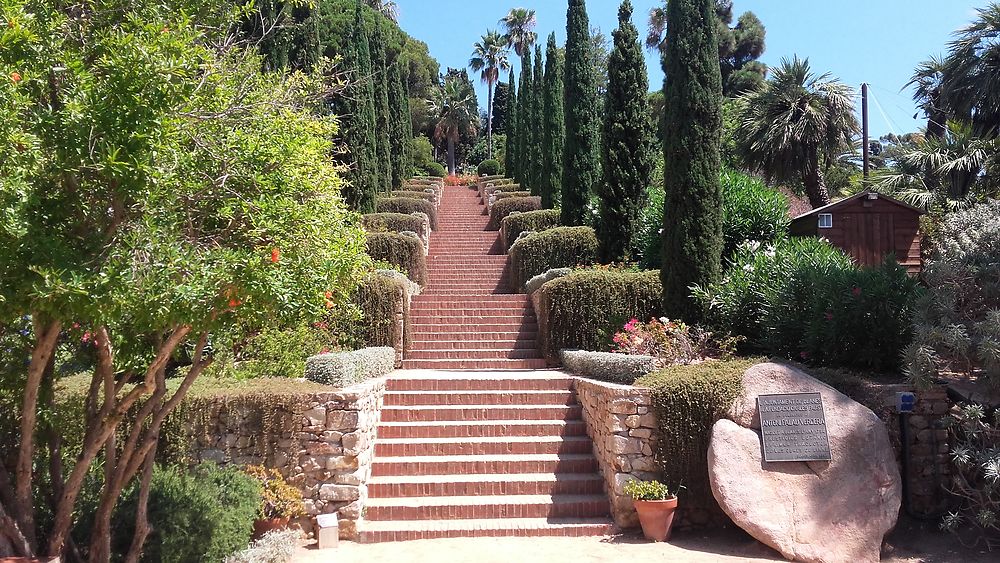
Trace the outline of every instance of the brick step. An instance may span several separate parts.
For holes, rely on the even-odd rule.
[[[525,495],[597,495],[603,493],[603,479],[598,474],[556,473],[537,474],[475,475],[391,476],[373,477],[368,482],[369,498],[428,497],[432,496]]]
[[[421,456],[494,455],[550,454],[587,454],[592,452],[592,443],[587,436],[569,437],[504,437],[481,438],[407,438],[389,439],[379,438],[375,445],[375,457]]]
[[[434,421],[412,422],[381,422],[377,430],[379,438],[424,438],[428,437],[449,438],[463,437],[570,436],[586,436],[586,423],[581,420],[556,421],[552,420],[513,420],[511,421]]]
[[[416,360],[403,360],[402,369],[426,369],[449,370],[534,370],[548,368],[547,360],[540,359],[480,359],[476,360],[462,359],[428,360],[424,359]]]
[[[393,457],[375,457],[372,466],[372,476],[421,475],[485,474],[529,473],[596,473],[598,469],[596,458],[588,454],[524,454],[522,455],[415,456]]]
[[[417,311],[466,315],[467,314],[476,314],[484,312],[513,312],[531,310],[526,299],[518,300],[508,300],[488,298],[484,299],[470,299],[464,302],[456,301],[434,301],[418,298],[411,301],[411,312]]]
[[[451,297],[458,296],[479,296],[502,295],[514,295],[514,293],[508,290],[496,289],[491,290],[489,289],[474,290],[468,289],[437,289],[429,287],[423,290],[422,295]]]
[[[535,317],[534,312],[529,309],[499,309],[494,311],[487,311],[492,314],[466,315],[456,314],[437,314],[429,310],[411,311],[410,319],[412,323],[429,324],[483,324],[487,325],[508,324],[515,324],[519,325],[527,322],[534,323]]]
[[[428,285],[450,286],[453,285],[482,285],[494,287],[510,283],[508,277],[501,272],[493,273],[494,274],[475,272],[471,272],[463,275],[435,276],[429,276],[428,281]]]
[[[434,254],[428,256],[427,262],[429,266],[445,266],[449,265],[456,266],[473,266],[485,269],[495,265],[505,266],[507,255],[488,255],[473,257],[465,257],[441,256]]]
[[[419,326],[417,330],[412,330],[411,336],[415,339],[421,341],[429,341],[440,342],[486,340],[529,340],[537,343],[537,331],[533,330],[529,331],[512,330],[492,331],[480,332],[476,330],[470,330],[459,333],[455,333],[450,331],[436,330],[419,330]]]
[[[477,308],[442,308],[427,306],[411,307],[411,318],[450,317],[456,317],[482,319],[490,319],[496,317],[530,319],[535,319],[533,310],[523,305],[517,307]]]
[[[386,385],[388,391],[423,391],[427,392],[446,391],[565,391],[572,390],[573,379],[562,375],[550,377],[534,374],[492,372],[488,374],[475,373],[476,378],[471,378],[466,374],[434,373],[424,376],[395,375],[388,379]],[[405,374],[408,372],[395,372],[399,374]]]
[[[484,340],[459,341],[410,340],[410,348],[413,350],[433,350],[437,351],[448,350],[465,350],[488,349],[508,350],[517,349],[529,349],[536,350],[538,345],[536,339],[532,339]]]
[[[608,518],[579,518],[573,519],[531,518],[517,518],[515,519],[491,519],[395,521],[363,522],[360,532],[360,542],[365,543],[373,543],[427,539],[469,537],[574,537],[611,535],[616,530]]]
[[[382,420],[386,422],[451,421],[464,421],[468,420],[489,421],[516,420],[529,418],[535,420],[576,420],[581,418],[581,405],[416,405],[399,406],[388,405],[382,409]]]
[[[470,282],[466,283],[460,282],[440,282],[433,284],[428,284],[428,289],[432,289],[436,291],[446,291],[451,290],[455,291],[474,290],[505,291],[509,291],[509,286],[506,281],[499,282],[486,280],[481,282]]]
[[[449,350],[433,349],[427,350],[414,348],[407,351],[405,357],[410,360],[467,359],[479,360],[484,359],[536,359],[540,357],[539,351],[535,348],[505,349],[498,347],[493,349],[467,349]]]
[[[387,391],[384,396],[384,406],[421,406],[444,405],[450,406],[469,405],[477,406],[522,404],[527,405],[576,405],[575,395],[570,390],[442,390],[438,391],[418,390],[409,391]]]
[[[446,323],[423,322],[419,319],[411,319],[411,328],[413,333],[467,333],[494,332],[528,332],[537,333],[537,322],[520,319],[514,319],[508,320],[498,317],[487,324],[475,319],[458,319],[454,322]]]
[[[520,518],[580,518],[608,516],[609,506],[606,497],[599,495],[534,495],[476,496],[433,497],[369,498],[366,507],[366,519],[371,521],[400,520]]]
[[[497,294],[485,299],[478,297],[444,297],[430,296],[422,293],[413,298],[412,303],[435,303],[444,306],[458,305],[465,306],[488,303],[492,306],[496,305],[515,306],[527,305],[530,301],[529,296],[525,294]]]

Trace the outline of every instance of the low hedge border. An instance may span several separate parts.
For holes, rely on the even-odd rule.
[[[560,356],[563,367],[573,375],[613,383],[631,385],[638,379],[656,370],[660,365],[657,358],[650,356],[578,350],[562,350]]]
[[[546,283],[552,280],[567,276],[572,273],[572,269],[567,267],[568,268],[557,268],[548,270],[544,273],[534,276],[525,283],[525,292],[530,295],[534,293]]]
[[[429,219],[432,231],[437,228],[436,211],[434,204],[427,200],[419,198],[390,197],[388,198],[381,198],[376,200],[376,211],[379,213],[390,213],[409,214],[417,212],[425,213]]]
[[[397,190],[392,192],[387,196],[382,196],[383,200],[392,197],[399,197],[421,199],[429,201],[432,203],[437,203],[437,195],[433,191],[429,192],[419,190]],[[432,190],[434,188],[427,188]]]
[[[497,201],[508,198],[513,197],[530,197],[532,194],[528,191],[498,191],[493,194]]]
[[[558,227],[520,237],[510,249],[508,263],[511,284],[520,291],[528,280],[551,269],[593,264],[597,259],[599,244],[595,231],[590,227]]]
[[[364,278],[352,295],[352,302],[361,310],[362,318],[357,327],[357,337],[360,345],[370,347],[391,347],[402,353],[410,344],[410,313],[409,308],[410,298],[419,292],[419,287],[400,272],[380,270]],[[396,332],[396,314],[401,307],[403,316],[403,328],[401,336]]]
[[[489,211],[490,217],[488,230],[499,230],[501,221],[511,213],[515,211],[522,212],[536,211],[542,209],[541,197],[537,196],[529,197],[514,197],[500,200],[493,204]]]
[[[310,357],[306,360],[305,378],[310,381],[342,388],[363,382],[367,380],[384,376],[392,372],[395,366],[395,349],[388,347],[374,347],[354,351],[322,354]]]
[[[501,221],[501,236],[507,249],[511,247],[517,239],[521,232],[528,231],[542,231],[559,226],[560,222],[560,209],[545,209],[536,211],[511,213]]]
[[[374,213],[372,214],[366,214],[361,216],[361,225],[369,232],[392,232],[411,231],[419,233],[423,232],[428,227],[426,218],[411,214],[387,213]]]
[[[418,284],[422,287],[426,287],[428,274],[423,244],[416,233],[404,232],[399,233],[387,232],[377,232],[375,233],[368,233],[366,243],[367,253],[376,261],[384,261],[400,268],[410,280]]]

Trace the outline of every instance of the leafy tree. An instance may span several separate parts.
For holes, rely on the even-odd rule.
[[[785,58],[762,89],[745,94],[737,137],[737,145],[746,165],[753,170],[762,172],[766,178],[781,181],[802,181],[811,203],[815,208],[831,203],[823,171],[845,150],[853,146],[853,138],[860,130],[853,106],[853,90],[827,74],[816,76],[812,73],[808,60],[795,57],[790,61]]]
[[[509,120],[507,126],[505,154],[505,169],[507,175],[515,178],[518,177],[517,167],[518,163],[516,158],[517,154],[517,140],[519,132],[518,116],[519,104],[513,69],[509,74],[508,84],[509,96]]]
[[[530,164],[528,160],[532,138],[532,130],[535,125],[534,118],[533,104],[534,100],[532,82],[533,77],[532,56],[530,48],[522,57],[518,104],[518,126],[515,159],[518,164],[515,170],[517,174],[516,178],[525,189],[530,189],[531,180],[530,176],[531,172]]]
[[[663,265],[661,272],[664,291],[664,311],[667,316],[691,322],[697,320],[699,308],[690,295],[692,286],[708,286],[719,277],[721,270],[721,254],[723,250],[719,147],[720,143],[722,90],[717,49],[716,27],[713,23],[713,2],[709,0],[671,0],[667,6],[668,31],[663,55],[665,112],[667,123],[664,142],[664,173],[665,195]]]
[[[984,8],[977,10],[977,18],[969,25],[958,32],[942,64],[943,86],[942,97],[951,117],[972,123],[975,134],[992,138],[1000,135],[1000,90],[997,86],[1000,81],[1000,42],[996,41],[1000,33],[1000,3],[993,2]]]
[[[408,100],[404,87],[404,80],[400,73],[401,61],[397,60],[389,63],[387,71],[389,120],[390,136],[390,155],[391,165],[390,169],[393,189],[400,189],[408,176],[408,143],[412,136],[412,130]]]
[[[446,77],[444,84],[437,97],[431,101],[431,107],[435,109],[438,119],[435,129],[435,137],[439,140],[447,141],[448,172],[453,175],[456,173],[456,144],[463,134],[475,134],[478,127],[478,110],[472,85],[467,76],[463,79],[462,75],[451,75]]]
[[[508,47],[513,48],[516,54],[523,59],[527,55],[537,39],[537,34],[533,31],[537,23],[535,11],[524,8],[512,8],[506,16],[499,21],[505,30],[505,36]]]
[[[591,61],[591,37],[588,17],[584,0],[569,0],[567,23],[566,63],[564,85],[565,144],[564,149],[561,224],[568,226],[584,224],[587,203],[600,177],[597,81]]]
[[[376,148],[375,174],[378,181],[377,186],[383,191],[392,191],[392,160],[391,139],[392,128],[390,122],[390,112],[388,94],[387,56],[382,31],[382,26],[375,24],[371,33],[372,65],[372,73],[371,78],[373,86]]]
[[[543,207],[548,209],[556,206],[562,189],[562,165],[565,136],[563,102],[563,70],[564,64],[562,52],[557,46],[554,32],[549,35],[547,43],[544,79],[543,116],[542,163],[539,187]]]
[[[525,161],[529,168],[529,187],[532,195],[541,195],[543,123],[544,85],[543,63],[541,47],[536,44],[531,91],[531,126],[529,130],[530,135],[528,146],[527,157]]]
[[[506,42],[497,31],[489,30],[475,45],[469,65],[474,72],[481,72],[481,78],[488,88],[487,115],[487,145],[489,154],[493,155],[492,137],[493,133],[494,87],[499,80],[500,72],[511,68],[507,59]]]
[[[644,190],[649,183],[653,168],[653,155],[654,139],[647,100],[648,84],[647,71],[638,32],[631,20],[633,9],[630,0],[624,0],[619,9],[619,27],[613,32],[614,46],[609,58],[608,69],[609,82],[604,109],[602,156],[603,179],[598,186],[600,201],[600,215],[598,230],[602,260],[606,262],[619,262],[631,260],[630,252],[636,233],[638,215]]]
[[[494,94],[493,109],[493,118],[492,120],[494,133],[507,135],[508,130],[508,126],[510,119],[510,85],[499,81],[496,85],[496,90]]]

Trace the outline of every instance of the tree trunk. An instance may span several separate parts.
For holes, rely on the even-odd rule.
[[[493,108],[493,97],[494,83],[492,79],[488,81],[488,106],[487,111],[488,115],[487,120],[488,154],[488,159],[493,159],[494,155],[492,141]]]
[[[808,160],[807,168],[804,172],[803,181],[807,195],[813,208],[818,208],[829,204],[831,200],[825,184],[825,179],[818,160],[818,155],[814,152]]]
[[[447,143],[447,157],[449,172],[449,174],[453,176],[456,174],[455,157],[455,140],[452,136],[448,136]]]
[[[150,530],[148,518],[148,500],[155,462],[156,447],[154,446],[146,456],[143,467],[143,471],[139,487],[135,530],[129,550],[124,563],[138,563],[145,542]]]

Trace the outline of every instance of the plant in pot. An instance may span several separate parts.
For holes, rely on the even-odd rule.
[[[669,539],[675,511],[677,507],[677,496],[671,493],[668,486],[657,481],[648,481],[630,480],[624,486],[624,492],[632,498],[637,512],[644,535],[647,539],[660,542]]]
[[[258,519],[254,523],[253,539],[259,539],[269,531],[287,528],[291,519],[305,514],[305,507],[301,491],[288,483],[277,470],[259,466],[248,466],[243,471],[260,482],[262,491],[262,501]]]

